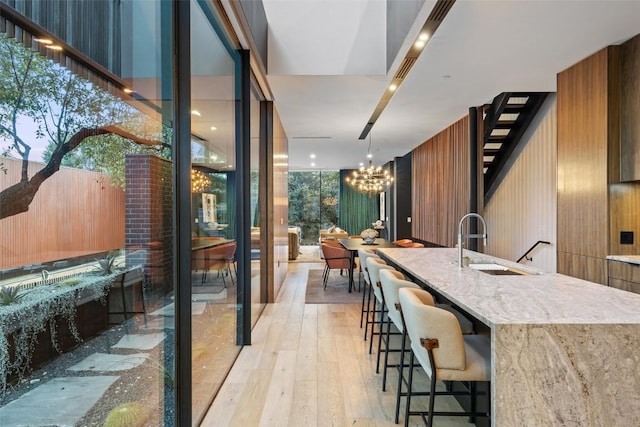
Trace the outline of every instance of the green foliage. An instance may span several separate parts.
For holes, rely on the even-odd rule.
[[[20,288],[17,286],[0,286],[0,305],[7,305],[12,304],[18,302],[23,298],[25,294],[20,292]]]
[[[81,281],[74,285],[62,286],[53,286],[41,285],[22,293],[22,297],[17,301],[8,305],[0,305],[0,395],[6,391],[7,379],[12,375],[22,378],[29,364],[40,332],[48,331],[54,348],[59,351],[57,337],[57,322],[66,322],[70,332],[77,342],[81,341],[75,321],[76,315],[76,303],[80,296],[84,298],[106,302],[105,298],[114,280],[118,277],[118,273],[105,276],[80,276]],[[7,338],[11,333],[13,337],[12,347],[14,352],[12,360],[10,358],[9,343]]]
[[[289,172],[289,224],[302,227],[303,239],[306,243],[316,243],[319,235],[319,229],[338,224],[338,210],[339,204],[334,203],[339,200],[339,171],[325,171],[321,172]]]
[[[109,412],[104,423],[104,427],[139,427],[143,426],[147,418],[147,414],[145,409],[139,402],[128,402],[119,405]]]
[[[167,158],[170,154],[166,147],[171,138],[171,130],[122,100],[56,63],[41,56],[37,50],[31,49],[0,32],[0,134],[0,140],[8,141],[8,146],[0,147],[4,155],[20,157],[23,161],[29,161],[32,148],[38,143],[46,147],[42,158],[49,163],[54,152],[58,150],[83,128],[95,128],[114,126],[140,140],[163,141],[166,146],[141,146],[123,137],[110,134],[87,138],[80,146],[63,157],[62,165],[105,173],[111,176],[111,184],[124,187],[124,156],[128,153],[150,153]]]
[[[98,266],[97,265],[98,271],[101,275],[108,275],[116,273],[120,270],[115,264],[118,257],[117,253],[110,253],[104,258],[97,260]]]
[[[57,285],[62,287],[67,286],[74,286],[82,282],[82,278],[78,277],[72,277],[59,282]]]

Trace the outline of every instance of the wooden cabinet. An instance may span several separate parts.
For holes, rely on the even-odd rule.
[[[609,260],[608,263],[609,286],[620,289],[636,293],[640,293],[640,264],[636,264],[618,261]]]
[[[557,86],[558,136],[557,160],[558,250],[558,272],[605,285],[607,284],[606,267],[606,257],[610,253],[609,246],[609,184],[618,180],[619,165],[616,142],[619,138],[618,79],[618,48],[611,45],[558,74]]]

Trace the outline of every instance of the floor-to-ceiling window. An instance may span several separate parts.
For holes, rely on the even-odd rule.
[[[43,2],[7,2],[19,8],[16,13],[3,5],[0,40],[0,138],[3,149],[0,161],[0,232],[2,245],[0,259],[0,425],[98,425],[128,422],[132,425],[173,425],[175,407],[175,341],[172,298],[175,291],[173,268],[174,215],[172,158],[174,111],[172,84],[171,6],[153,2],[62,2],[53,7]]]
[[[339,171],[290,171],[289,176],[289,225],[301,227],[302,233],[302,244],[318,244],[319,230],[339,225]]]
[[[241,348],[236,341],[238,300],[237,264],[237,230],[244,225],[237,222],[234,212],[238,195],[236,189],[236,79],[237,55],[226,47],[217,32],[219,28],[212,10],[205,4],[193,1],[191,5],[191,103],[192,193],[192,243],[192,390],[193,420],[195,424],[202,418]]]
[[[202,417],[239,352],[238,329],[237,266],[250,261],[235,254],[238,229],[249,225],[236,222],[238,199],[236,172],[237,123],[249,117],[237,117],[237,52],[226,41],[209,2],[192,0],[189,27],[192,48],[181,53],[173,46],[176,3],[171,1],[21,2],[3,0],[0,21],[0,307],[0,425],[174,425],[178,411],[189,411],[194,424]],[[178,53],[190,56],[191,114],[180,115],[174,97],[177,73],[173,64]],[[176,182],[176,151],[191,152],[190,203],[178,202]],[[190,301],[190,349],[177,347],[178,298]],[[190,219],[191,265],[180,265],[185,255],[175,249],[180,237],[177,217]],[[190,389],[180,389],[175,362],[186,354],[191,358]],[[176,408],[178,396],[188,395],[192,408]],[[191,272],[189,283],[175,272],[182,268]],[[177,127],[190,129],[188,137],[177,137]]]

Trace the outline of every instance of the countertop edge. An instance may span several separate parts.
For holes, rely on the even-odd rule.
[[[608,255],[606,260],[610,260],[623,262],[631,264],[636,264],[640,265],[640,255]]]

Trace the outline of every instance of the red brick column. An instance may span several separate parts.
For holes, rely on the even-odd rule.
[[[127,265],[144,264],[145,272],[152,290],[162,290],[166,292],[171,291],[173,255],[172,251],[173,223],[172,215],[173,207],[172,176],[172,165],[170,161],[146,154],[127,154],[125,160],[126,191],[125,242],[127,253]]]

